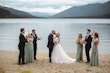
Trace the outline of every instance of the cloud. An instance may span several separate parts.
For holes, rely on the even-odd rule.
[[[52,13],[53,14],[58,13],[69,8],[73,6],[77,6],[89,4],[94,3],[103,3],[109,1],[110,1],[110,0],[0,0],[0,5],[6,6],[9,7],[20,10],[28,12],[37,12]]]
[[[63,11],[61,10],[65,10],[71,7],[72,6],[62,6],[59,8],[47,7],[42,8],[38,7],[39,8],[35,7],[37,8],[29,8],[25,7],[19,8],[19,10],[23,10],[29,12],[38,12],[45,13],[43,12],[48,13],[52,13],[53,14]],[[17,9],[18,9],[18,8],[17,7]]]

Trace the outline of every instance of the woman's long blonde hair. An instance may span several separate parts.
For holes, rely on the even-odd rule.
[[[80,34],[79,32],[78,37],[76,41],[77,43],[80,42],[81,39],[83,38],[81,32]]]

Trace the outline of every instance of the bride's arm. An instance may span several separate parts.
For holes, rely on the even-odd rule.
[[[53,43],[57,42],[56,41],[56,38],[53,38]]]

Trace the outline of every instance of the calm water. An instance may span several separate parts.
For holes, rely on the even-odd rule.
[[[76,53],[76,45],[75,43],[78,33],[82,33],[85,38],[86,33],[86,29],[89,28],[93,31],[97,31],[100,35],[99,54],[100,53],[109,53],[110,55],[110,19],[0,19],[0,50],[19,51],[18,50],[17,46],[18,44],[19,29],[22,27],[24,27],[26,31],[27,32],[31,32],[32,29],[36,29],[38,34],[38,36],[42,37],[42,40],[40,41],[38,41],[38,52],[48,52],[48,48],[46,47],[47,43],[47,40],[48,36],[52,29],[54,29],[59,32],[61,33],[61,42],[62,46],[66,52],[75,53]]]

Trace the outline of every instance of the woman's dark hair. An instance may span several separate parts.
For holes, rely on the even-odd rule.
[[[20,32],[23,32],[24,30],[24,28],[22,28],[21,27]]]
[[[94,35],[95,38],[99,38],[99,36],[97,32],[95,32]]]

